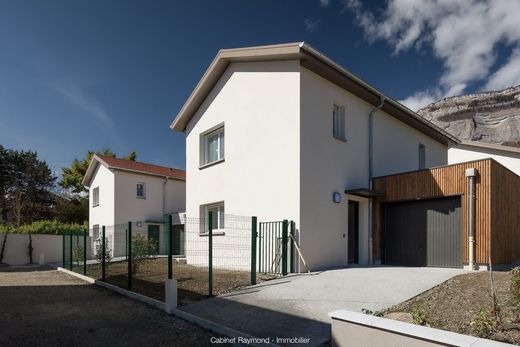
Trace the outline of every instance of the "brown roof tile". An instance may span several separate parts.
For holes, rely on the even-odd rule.
[[[184,180],[186,179],[186,172],[183,170],[172,168],[151,164],[123,159],[116,158],[111,156],[98,155],[97,156],[112,168],[137,172],[148,174],[155,175],[177,179]]]

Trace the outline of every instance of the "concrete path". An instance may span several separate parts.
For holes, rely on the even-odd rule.
[[[459,274],[463,274],[464,270],[456,269],[396,267],[356,267],[324,271],[318,273],[293,275],[267,282],[242,290],[182,307],[182,310],[257,337],[270,337],[273,343],[287,342],[275,338],[292,337],[310,338],[310,344],[302,343],[308,346],[320,344],[330,338],[329,312],[340,309],[346,309],[360,312],[362,308],[373,310],[381,310],[407,300]]]

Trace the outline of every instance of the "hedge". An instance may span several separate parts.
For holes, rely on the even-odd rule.
[[[14,226],[4,225],[0,224],[0,233],[8,233],[41,234],[54,234],[58,235],[71,233],[84,233],[84,231],[88,229],[88,224],[72,224],[64,223],[54,220],[44,220],[42,221],[37,221],[30,224],[23,225],[18,228]]]

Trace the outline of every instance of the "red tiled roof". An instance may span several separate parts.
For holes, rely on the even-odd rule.
[[[117,158],[110,156],[98,155],[97,156],[112,168],[137,172],[171,178],[185,180],[186,178],[186,172],[183,170],[172,168],[151,164],[141,162],[122,159]]]

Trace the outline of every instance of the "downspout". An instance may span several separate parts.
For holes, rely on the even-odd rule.
[[[468,256],[469,270],[476,270],[475,263],[475,242],[476,220],[476,178],[479,172],[474,168],[468,168],[465,173],[468,178],[468,206],[469,210],[468,231]]]
[[[166,185],[169,179],[169,177],[165,177],[165,181],[163,183],[163,194],[162,209],[162,213],[163,217],[165,215],[166,199]]]
[[[369,190],[373,190],[373,181],[372,183],[373,175],[373,138],[375,119],[375,113],[383,107],[386,98],[382,95],[380,97],[380,103],[376,108],[372,109],[369,115],[369,154],[368,181]],[[372,198],[369,199],[368,216],[369,242],[368,246],[369,248],[368,252],[369,256],[369,264],[373,264],[373,241],[372,218]]]

